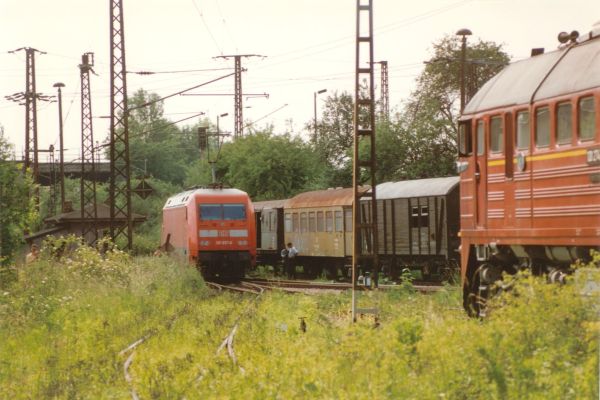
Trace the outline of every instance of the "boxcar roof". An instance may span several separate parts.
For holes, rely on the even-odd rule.
[[[271,200],[265,201],[253,202],[253,204],[255,211],[260,211],[264,209],[268,209],[283,208],[284,205],[287,200],[283,199],[285,200]]]
[[[433,178],[414,180],[410,180],[395,182],[387,182],[377,185],[377,191],[376,196],[378,200],[405,198],[411,198],[433,196],[445,196],[454,188],[459,184],[459,176],[452,176],[454,177]]]
[[[551,52],[515,62],[507,66],[485,84],[469,102],[464,109],[463,116],[502,107],[525,104],[567,94],[600,87],[600,75],[596,72],[600,70],[600,37],[596,37],[577,44],[567,46]]]
[[[334,189],[312,191],[299,194],[292,198],[287,200],[285,204],[286,208],[322,207],[331,206],[350,206],[353,204],[354,196],[353,188],[338,188]],[[363,190],[369,190],[368,186],[360,189]]]

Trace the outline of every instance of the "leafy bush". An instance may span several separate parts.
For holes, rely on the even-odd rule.
[[[414,291],[408,283],[393,291],[360,291],[357,304],[379,309],[378,319],[361,315],[353,325],[349,316],[351,293],[310,296],[272,291],[255,301],[248,295],[208,291],[195,269],[177,263],[166,257],[133,257],[111,250],[103,254],[74,246],[57,257],[56,251],[45,248],[42,259],[20,271],[18,281],[0,293],[0,388],[5,398],[125,398],[133,388],[143,399],[220,398],[384,398],[399,399],[470,398],[485,399],[561,399],[598,398],[598,350],[597,293],[587,289],[600,281],[598,270],[583,267],[564,285],[551,285],[529,275],[520,275],[510,291],[491,301],[489,317],[484,320],[468,319],[461,308],[460,289],[448,285],[435,294],[423,295]],[[237,320],[239,324],[233,343],[238,364],[234,364],[225,351],[216,351]],[[128,372],[132,382],[126,382],[123,372],[125,360],[131,356]],[[145,338],[136,348],[120,353],[139,338]],[[301,317],[306,321],[306,332],[300,327]]]

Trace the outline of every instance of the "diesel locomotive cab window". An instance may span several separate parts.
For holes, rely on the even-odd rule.
[[[220,204],[202,204],[199,206],[200,210],[200,220],[205,221],[218,220],[222,220],[222,208]]]
[[[595,138],[595,112],[594,97],[587,97],[583,98],[579,101],[579,108],[578,112],[579,120],[579,140],[589,140]]]
[[[468,156],[472,154],[472,141],[470,125],[471,121],[466,121],[460,122],[459,127],[459,156]]]
[[[490,151],[493,153],[498,153],[503,151],[503,139],[502,120],[501,116],[491,117],[490,124]]]
[[[535,141],[536,147],[548,147],[550,143],[550,113],[548,107],[543,107],[536,110],[536,118]]]
[[[246,216],[245,206],[242,204],[223,204],[223,220],[245,220]]]
[[[529,112],[527,111],[517,112],[517,149],[521,150],[525,150],[529,148],[530,142]]]
[[[571,103],[563,103],[557,105],[556,126],[556,140],[558,144],[568,144],[571,142],[572,132],[572,108]]]
[[[477,155],[483,155],[485,151],[485,130],[484,121],[480,120],[477,124]]]

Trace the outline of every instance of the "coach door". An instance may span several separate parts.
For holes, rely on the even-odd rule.
[[[477,124],[476,139],[475,174],[475,195],[476,199],[475,222],[476,227],[486,227],[487,200],[486,190],[487,188],[487,153],[486,130],[484,120],[478,120]]]

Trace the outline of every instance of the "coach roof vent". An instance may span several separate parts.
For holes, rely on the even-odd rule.
[[[600,36],[600,20],[593,25],[591,30],[587,33],[583,34],[578,38],[577,42],[581,43],[582,42],[590,40],[596,38]]]

